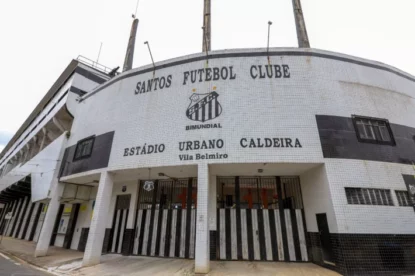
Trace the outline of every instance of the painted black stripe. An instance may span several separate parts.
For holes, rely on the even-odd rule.
[[[78,204],[72,204],[72,208],[65,236],[63,246],[63,248],[70,249],[76,225],[80,207],[80,206],[79,202]]]
[[[214,98],[215,108],[215,118],[219,116],[219,102],[218,102],[216,97]]]
[[[199,119],[199,109],[197,109],[194,114],[195,114],[195,120],[198,121]]]
[[[187,197],[187,201],[186,206],[187,210],[186,221],[186,227],[185,254],[185,258],[189,258],[190,246],[191,219],[192,201],[192,187],[193,179],[191,178],[189,178],[188,182]]]
[[[76,73],[81,75],[88,79],[93,81],[99,84],[105,83],[106,79],[102,78],[91,72],[83,68],[79,67],[77,67],[75,71]]]
[[[253,261],[254,259],[254,251],[253,238],[252,219],[252,209],[246,209],[246,216],[247,230],[248,248],[248,260]]]
[[[311,242],[308,234],[307,231],[305,216],[305,214],[304,209],[301,209],[303,225],[304,235],[306,243],[307,250],[308,260],[310,260],[312,259],[311,254]]]
[[[155,216],[156,204],[158,188],[158,180],[155,180],[154,182],[154,186],[152,204],[150,221],[149,232],[147,248],[147,256],[149,256],[151,255],[152,235],[154,227],[154,220]]]
[[[113,218],[111,231],[108,244],[108,248],[107,251],[112,252],[113,239],[115,234],[115,228],[117,212],[118,198],[118,196],[117,195],[116,202],[114,212]]]
[[[40,216],[41,213],[44,205],[43,203],[40,203],[38,207],[38,209],[35,216],[31,231],[29,237],[29,241],[33,241],[34,237],[38,224]]]
[[[209,101],[208,104],[208,120],[212,119],[212,101]]]
[[[202,108],[202,122],[206,121],[206,103]]]
[[[19,236],[20,231],[23,224],[25,214],[27,213],[27,209],[29,205],[30,201],[30,198],[27,198],[26,202],[24,202],[24,206],[22,210],[21,217],[20,217],[18,226],[16,232],[14,236],[16,238],[20,237]]]
[[[64,210],[64,204],[60,204],[57,216],[56,215],[54,227],[52,233],[51,239],[50,241],[50,245],[53,246],[55,242],[57,234],[58,229],[59,227],[59,223],[62,216],[62,214]],[[46,211],[49,211],[49,207],[48,210]]]
[[[264,225],[263,210],[261,209],[256,209],[257,213],[258,220],[258,224],[259,242],[260,256],[260,260],[266,261],[266,247],[265,238]]]
[[[134,224],[133,223],[134,227],[132,236],[133,244],[132,255],[136,254],[136,252],[134,252],[134,247],[137,237],[139,233],[138,224],[138,217],[139,207],[137,206],[135,215]],[[138,197],[138,200],[137,205],[140,205],[139,204],[139,198],[141,197]]]
[[[3,233],[3,231],[4,225],[3,227],[5,220],[5,214],[6,214],[9,207],[9,203],[6,203],[5,205],[4,212],[3,212],[1,221],[0,226],[0,235],[4,234]]]
[[[25,239],[30,222],[32,215],[35,205],[35,203],[32,203],[30,208],[28,216],[24,227],[22,235],[22,239]]]
[[[160,254],[160,241],[162,236],[161,235],[163,234],[164,237],[165,233],[162,233],[162,220],[163,222],[164,209],[160,208],[159,211],[158,220],[158,224],[156,236],[156,243],[155,252],[155,256],[159,256]],[[160,207],[162,207],[161,205]]]
[[[21,199],[21,202],[20,206],[17,202],[18,206],[17,204],[17,213],[16,211],[15,209],[14,215],[15,214],[13,223],[11,231],[9,236],[12,237],[15,229],[18,222],[19,215],[22,209],[23,203],[24,203],[24,199],[25,198]]]
[[[4,206],[1,216],[0,225],[0,234],[2,234],[3,226],[5,219],[5,215],[7,211],[9,204],[10,203],[6,203]]]
[[[7,203],[4,209],[5,211],[3,215],[3,218],[0,224],[0,235],[3,235],[4,234],[4,230],[6,223],[6,215],[10,207],[10,204],[12,203]]]
[[[284,256],[284,261],[288,262],[289,261],[288,240],[286,226],[285,220],[284,205],[282,196],[281,179],[281,178],[277,176],[276,179],[277,190],[278,198],[279,210],[280,216],[281,232],[283,244]]]
[[[123,234],[121,238],[120,236],[121,247],[121,251],[120,253],[124,255],[130,255],[131,253],[131,244],[128,240],[130,240],[132,236],[131,233],[132,230],[131,229],[127,229],[127,225],[129,213],[129,209],[125,209],[124,212],[126,212],[125,219],[124,223],[122,227]],[[127,240],[127,242],[124,242],[124,239],[128,239]]]
[[[216,248],[216,255],[218,260],[224,257],[220,255],[220,222],[220,208],[217,208],[216,217],[217,227],[217,231]]]
[[[82,97],[83,95],[87,94],[87,92],[76,87],[72,86],[70,88],[70,92],[72,92]]]
[[[169,209],[167,215],[166,227],[165,240],[164,256],[168,258],[170,253],[171,239],[172,219],[173,210],[171,209]]]
[[[4,217],[5,212],[7,207],[7,205],[6,203],[2,209],[1,208],[0,219],[0,225],[3,223]]]
[[[175,252],[174,256],[176,257],[180,257],[180,252],[181,234],[182,216],[183,209],[179,209],[178,211],[177,209],[176,229],[175,246]]]
[[[289,51],[283,51],[277,52],[273,51],[271,52],[254,52],[234,53],[214,54],[206,56],[206,55],[196,57],[169,63],[159,65],[154,68],[152,67],[137,71],[124,74],[110,80],[95,90],[89,93],[83,98],[84,100],[104,89],[107,87],[124,79],[154,71],[180,65],[199,61],[209,59],[215,59],[237,57],[256,57],[265,56],[263,57],[272,56],[296,56],[301,57],[301,56],[322,58],[340,61],[386,71],[409,80],[415,82],[415,77],[408,74],[402,73],[399,70],[390,68],[386,66],[375,64],[369,62],[356,60],[351,58],[337,56],[335,55],[311,52]]]
[[[226,260],[231,260],[232,258],[232,243],[231,241],[232,237],[230,236],[234,233],[231,233],[231,218],[230,209],[225,209],[225,233],[226,237],[225,241],[226,249]]]
[[[291,209],[290,212],[291,221],[292,227],[293,236],[294,244],[295,251],[296,261],[301,261],[301,254],[300,245],[298,228],[295,209]]]
[[[278,261],[278,244],[276,236],[276,231],[275,216],[273,208],[268,210],[269,218],[270,230],[271,240],[272,256],[272,260],[274,261]]]
[[[237,257],[238,261],[243,259],[242,250],[242,233],[241,218],[240,199],[240,179],[238,175],[235,179],[235,188],[236,216],[236,228],[237,234],[236,232],[237,238]]]
[[[115,242],[116,240],[116,242],[114,250],[114,253],[118,253],[118,247],[120,242],[121,237],[122,221],[124,210],[122,209],[116,210],[117,213],[119,213],[118,227],[117,230]]]
[[[140,255],[142,254],[143,240],[145,230],[145,226],[147,211],[147,209],[143,209],[142,212],[142,216],[140,228],[139,233],[138,246],[138,250],[137,254]]]

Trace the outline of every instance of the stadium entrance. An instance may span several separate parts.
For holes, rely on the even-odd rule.
[[[217,230],[216,235],[211,233],[210,242],[217,250],[211,250],[211,259],[226,260],[236,260],[287,261],[308,261],[305,231],[305,222],[299,177],[268,177],[217,177]]]

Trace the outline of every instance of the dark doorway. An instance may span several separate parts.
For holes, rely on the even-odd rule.
[[[73,204],[68,224],[67,229],[64,240],[63,247],[63,248],[70,249],[77,220],[80,207],[80,204]]]
[[[58,233],[59,225],[64,209],[65,204],[60,204],[60,205],[57,216],[55,220],[55,222],[51,238],[50,245],[53,246],[54,246],[56,238]]]
[[[323,261],[328,264],[335,265],[333,261],[333,252],[330,238],[330,234],[327,219],[326,213],[321,213],[323,214],[316,214],[317,221],[320,239],[322,249]]]

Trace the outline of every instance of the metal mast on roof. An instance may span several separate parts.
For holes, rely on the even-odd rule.
[[[211,0],[204,0],[204,8],[203,15],[204,13],[203,26],[203,40],[202,51],[205,52],[211,51]]]
[[[294,15],[298,41],[298,44],[300,48],[310,48],[310,45],[306,28],[304,17],[300,0],[292,0],[293,6]]]
[[[124,62],[123,71],[124,72],[132,69],[133,65],[134,52],[136,36],[139,21],[136,17],[138,8],[139,0],[137,0],[136,8],[135,12],[132,16],[134,19],[132,24],[131,29],[129,40],[127,48]]]

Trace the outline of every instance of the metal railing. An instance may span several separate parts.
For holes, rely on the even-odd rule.
[[[107,74],[112,71],[112,68],[110,68],[99,63],[83,56],[81,55],[80,54],[77,58],[78,61],[94,68]]]

